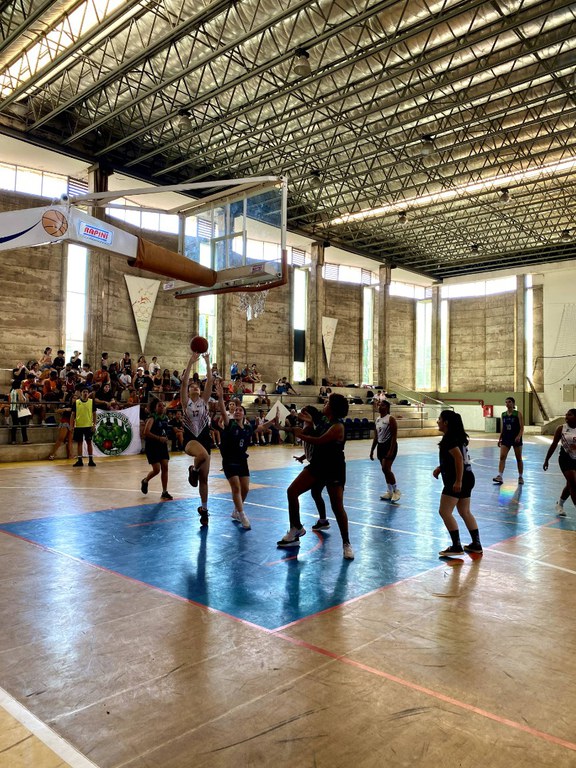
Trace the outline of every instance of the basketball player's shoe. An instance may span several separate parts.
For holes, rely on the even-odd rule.
[[[463,548],[466,553],[472,554],[476,554],[480,555],[483,554],[483,549],[481,545],[473,542],[469,544],[464,546]]]
[[[503,480],[502,475],[499,474],[493,478],[493,483],[499,485],[503,484]]]
[[[277,546],[283,548],[300,546],[300,538],[306,534],[306,529],[302,526],[299,528],[291,527],[282,538],[277,542]]]
[[[461,545],[451,545],[438,552],[439,557],[445,557],[460,556],[464,555],[464,550]]]
[[[379,497],[382,500],[391,500],[393,495],[394,494],[390,491],[387,491]]]
[[[349,560],[353,560],[354,558],[354,553],[350,543],[348,543],[343,545],[343,558]]]
[[[312,526],[312,530],[316,531],[319,530],[324,530],[330,528],[330,524],[329,520],[324,518],[319,518]]]
[[[198,508],[198,513],[200,517],[200,522],[201,526],[208,526],[209,513],[207,509],[201,506],[199,507]]]
[[[557,501],[556,506],[556,512],[557,516],[562,517],[566,517],[567,515],[564,505]]]
[[[401,491],[397,489],[392,492],[391,499],[392,502],[396,502],[400,500],[401,496]]]

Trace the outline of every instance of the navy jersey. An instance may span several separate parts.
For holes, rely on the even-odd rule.
[[[250,424],[246,422],[242,428],[235,420],[230,420],[228,424],[222,431],[220,450],[223,461],[230,463],[237,463],[248,458],[247,449],[251,445],[253,430]]]

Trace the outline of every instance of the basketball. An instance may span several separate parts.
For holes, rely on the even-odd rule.
[[[68,223],[66,217],[59,210],[47,210],[42,217],[42,226],[49,235],[59,237],[65,234],[68,228]]]
[[[207,352],[209,344],[207,339],[201,336],[196,336],[191,339],[190,346],[191,351],[197,353],[202,354]]]

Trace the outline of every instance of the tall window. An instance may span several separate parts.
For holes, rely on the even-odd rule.
[[[362,361],[362,379],[364,384],[369,384],[374,381],[373,362],[373,331],[374,309],[374,290],[365,286],[363,289],[363,338]]]
[[[204,337],[208,340],[209,344],[210,355],[213,362],[217,362],[217,353],[216,314],[217,303],[215,295],[200,296],[198,302],[199,324],[199,335]],[[202,359],[199,363],[201,371],[204,365],[204,361]]]
[[[66,360],[76,351],[84,352],[84,344],[86,309],[87,275],[87,268],[88,260],[86,248],[77,245],[69,244],[67,248],[65,326],[65,340]]]
[[[531,275],[525,275],[525,355],[526,362],[525,367],[526,375],[532,380],[534,369],[534,336],[533,332],[534,324],[533,280]]]
[[[307,370],[305,358],[306,348],[306,332],[308,317],[308,273],[306,269],[295,268],[293,275],[293,296],[292,321],[294,332],[294,351],[293,374],[293,381],[297,382],[306,380],[307,375]]]
[[[431,352],[432,330],[432,302],[429,300],[422,300],[417,302],[416,307],[416,390],[429,390],[431,387]]]
[[[449,302],[443,299],[440,303],[440,389],[443,391],[448,391],[449,387],[448,367],[449,363]]]

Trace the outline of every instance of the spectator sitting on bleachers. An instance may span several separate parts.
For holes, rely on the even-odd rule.
[[[28,406],[32,416],[38,415],[40,422],[44,421],[46,411],[45,407],[42,403],[42,394],[38,384],[36,383],[36,379],[33,373],[29,373],[27,379],[22,384],[22,389],[28,401]]]
[[[43,354],[40,358],[39,362],[41,370],[47,369],[51,369],[53,364],[52,353],[52,347],[46,347]]]
[[[261,384],[260,388],[255,395],[257,395],[254,401],[255,405],[266,405],[270,408],[270,400],[267,393],[266,388],[266,384]]]
[[[172,451],[178,450],[183,452],[184,448],[184,424],[181,411],[176,411],[170,419],[169,424],[172,435]]]
[[[100,368],[94,374],[93,380],[95,387],[99,387],[106,383],[110,383],[110,376],[108,370],[108,366],[103,363]]]
[[[293,433],[293,429],[298,426],[298,418],[296,408],[292,407],[290,411],[285,420],[284,425],[287,428],[285,432],[284,442],[296,444],[296,440]]]
[[[85,380],[89,373],[92,373],[90,364],[88,363],[84,363],[81,368],[77,372],[81,379]],[[68,370],[68,366],[70,366],[70,370],[74,370],[70,364],[69,363],[66,367],[67,371]]]
[[[110,404],[114,398],[113,395],[110,382],[104,382],[101,386],[96,389],[94,393],[94,400],[97,407],[102,410],[110,410]]]
[[[132,373],[132,361],[129,352],[125,352],[121,361],[120,366],[122,370],[123,370],[127,369],[130,374]]]
[[[159,363],[158,362],[157,356],[153,356],[149,367],[149,371],[152,377],[154,377],[157,373],[161,371],[161,367]]]
[[[318,397],[319,403],[325,403],[327,400],[332,391],[330,387],[325,386],[321,386],[319,391],[319,395]]]
[[[286,394],[290,393],[295,395],[299,395],[298,394],[287,379],[287,377],[282,377],[277,380],[275,393],[280,394]]]
[[[238,362],[237,361],[233,361],[230,367],[230,377],[233,381],[238,376],[239,372]]]
[[[174,391],[174,386],[172,382],[172,378],[169,369],[165,368],[162,373],[161,384],[162,391],[166,394],[166,393],[170,393]]]
[[[174,370],[171,375],[171,383],[173,387],[173,391],[179,390],[180,389],[181,381],[181,377],[177,370]]]
[[[262,379],[260,374],[257,368],[256,363],[253,363],[250,367],[250,376],[251,376],[254,383],[260,383]]]
[[[27,367],[20,361],[12,370],[12,381],[16,381],[17,383],[21,383],[27,379],[30,373]]]
[[[58,350],[57,356],[54,358],[53,362],[52,367],[58,371],[58,374],[65,366],[65,354],[64,350]]]
[[[212,366],[212,376],[214,380],[222,378],[218,370],[218,366],[217,363],[213,363]]]
[[[274,420],[267,421],[265,417],[265,410],[258,410],[258,416],[255,420],[255,429],[253,438],[254,444],[265,445],[272,443],[273,429],[276,425]]]
[[[81,369],[82,363],[80,356],[81,352],[76,350],[75,350],[73,354],[70,359],[70,363],[74,369],[79,370]]]

